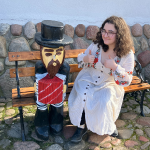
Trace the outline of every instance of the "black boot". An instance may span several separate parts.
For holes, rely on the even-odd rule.
[[[46,110],[39,110],[38,107],[35,115],[34,125],[35,123],[35,130],[37,137],[43,140],[48,140],[49,138],[49,127],[48,116],[48,112],[47,108]]]
[[[50,121],[49,119],[50,127],[50,132],[55,135],[59,135],[61,132],[63,128],[63,105],[60,107],[55,107],[51,105],[50,106],[49,117]]]
[[[87,128],[85,122],[85,111],[83,110],[81,118],[80,125],[85,125],[84,129],[77,127],[77,129],[73,136],[72,136],[70,141],[76,143],[81,141],[83,136],[87,133]]]
[[[113,137],[117,137],[118,135],[118,130],[116,129],[113,134],[110,135]]]
[[[76,143],[80,142],[81,141],[83,136],[87,133],[87,128],[85,127],[84,129],[77,127],[76,131],[72,137],[71,137],[70,141]]]

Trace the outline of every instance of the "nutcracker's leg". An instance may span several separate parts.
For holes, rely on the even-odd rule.
[[[49,138],[49,127],[48,114],[48,110],[46,104],[44,107],[43,107],[39,105],[41,103],[37,103],[37,110],[35,116],[34,125],[35,123],[35,130],[37,137],[43,140],[48,140]],[[46,109],[45,107],[46,106]]]
[[[49,116],[50,130],[51,133],[55,135],[56,135],[60,134],[63,128],[63,103],[61,106],[57,107],[54,106],[56,105],[50,105]]]

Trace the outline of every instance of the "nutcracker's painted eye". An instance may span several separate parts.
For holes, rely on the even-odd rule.
[[[56,55],[61,55],[61,52],[57,52]]]
[[[53,54],[49,53],[44,54],[47,56],[51,56]]]

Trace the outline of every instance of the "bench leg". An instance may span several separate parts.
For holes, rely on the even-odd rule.
[[[25,141],[25,135],[24,124],[23,117],[22,106],[18,107],[20,114],[20,119],[21,127],[21,131],[22,141]]]
[[[143,110],[143,103],[146,90],[145,89],[142,93],[141,98],[140,107],[141,113],[140,114],[145,117]]]

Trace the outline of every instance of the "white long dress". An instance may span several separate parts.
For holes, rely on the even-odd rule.
[[[92,131],[100,135],[108,134],[111,135],[116,128],[115,122],[119,115],[124,95],[124,91],[123,87],[127,86],[131,83],[132,79],[132,74],[134,67],[134,55],[132,51],[126,56],[120,58],[116,56],[114,59],[118,65],[117,69],[113,72],[109,69],[104,66],[101,62],[101,54],[102,48],[98,49],[97,44],[92,43],[87,49],[86,51],[78,56],[79,67],[84,67],[79,73],[74,83],[74,86],[72,90],[68,99],[69,113],[70,119],[72,124],[76,126],[80,127],[80,123],[83,110],[85,111],[85,116],[87,128]],[[93,55],[95,55],[95,59],[94,64],[88,64],[83,62],[83,57],[89,53],[90,49]]]

